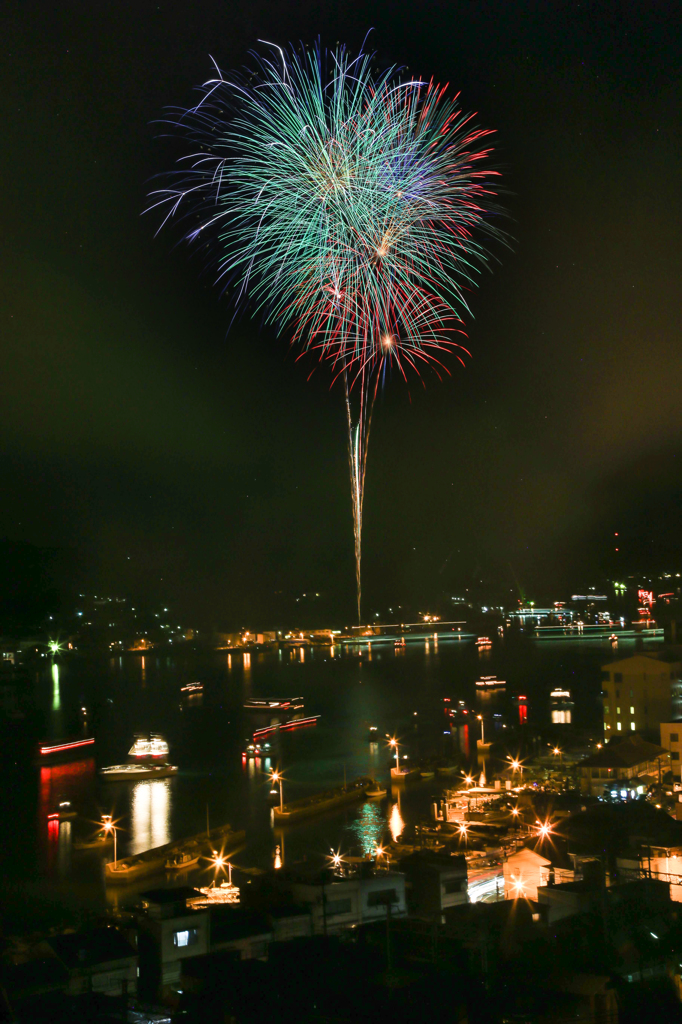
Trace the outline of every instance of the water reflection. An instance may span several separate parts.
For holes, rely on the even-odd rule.
[[[227,664],[228,670],[230,670],[231,672],[232,664],[232,658],[231,654],[227,654]]]
[[[347,831],[354,833],[354,837],[364,856],[373,856],[376,848],[380,843],[386,827],[386,818],[379,805],[375,802],[368,801],[363,806],[358,818],[346,827]]]
[[[397,842],[399,837],[404,829],[404,821],[401,814],[400,807],[400,799],[398,796],[398,801],[393,804],[389,820],[389,826],[393,842]]]
[[[144,687],[146,683],[146,660],[144,654],[141,658],[141,678],[142,686]]]
[[[137,782],[133,788],[132,794],[130,824],[130,853],[135,854],[162,845],[170,841],[170,823],[171,779],[156,779]]]
[[[72,823],[67,820],[59,823],[58,836],[57,867],[58,873],[61,878],[66,877],[69,870],[71,855]]]
[[[52,710],[57,711],[61,709],[59,671],[59,665],[55,662],[53,662],[51,669],[53,687],[52,698]]]

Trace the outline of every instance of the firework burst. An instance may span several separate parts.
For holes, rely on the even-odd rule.
[[[272,47],[270,56],[257,58],[254,70],[205,82],[197,106],[175,113],[168,123],[192,145],[171,185],[153,194],[155,205],[164,209],[165,218],[193,217],[186,240],[203,245],[214,261],[218,282],[233,289],[237,304],[249,300],[267,321],[287,332],[302,351],[309,350],[343,380],[347,411],[355,541],[358,614],[360,618],[360,565],[363,497],[368,435],[376,387],[389,367],[404,375],[430,365],[441,370],[446,352],[463,362],[463,326],[458,310],[467,309],[463,290],[472,286],[487,254],[477,235],[502,235],[493,223],[496,172],[488,168],[488,131],[478,129],[444,88],[432,82],[402,77],[395,67],[376,75],[366,52],[353,59],[343,47],[331,53],[316,47],[299,52]]]

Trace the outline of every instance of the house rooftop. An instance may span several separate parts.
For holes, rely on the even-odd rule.
[[[643,740],[638,734],[634,733],[618,741],[610,742],[596,754],[577,763],[579,768],[590,768],[594,767],[618,769],[628,769],[655,759],[655,758],[668,755],[668,751],[656,744]]]

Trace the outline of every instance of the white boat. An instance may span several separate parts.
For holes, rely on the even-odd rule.
[[[185,685],[181,687],[181,692],[186,695],[189,696],[202,693],[203,691],[203,684],[197,682],[193,682]]]
[[[399,767],[401,768],[393,767],[390,771],[391,781],[396,783],[409,781],[420,777],[420,770],[417,768]]]
[[[478,680],[476,682],[476,687],[485,689],[506,687],[506,681],[498,679],[495,675],[483,676]]]
[[[167,742],[160,735],[152,734],[147,737],[141,735],[137,736],[133,745],[128,752],[128,756],[139,758],[156,758],[167,757],[169,753],[169,747]]]
[[[100,775],[103,781],[136,781],[144,779],[161,778],[174,775],[178,772],[178,767],[167,764],[155,764],[144,763],[140,764],[127,764],[110,766],[100,769]]]

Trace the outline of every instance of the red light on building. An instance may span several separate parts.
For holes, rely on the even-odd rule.
[[[640,602],[644,605],[652,606],[654,602],[653,592],[641,589],[638,589],[638,598]]]
[[[519,723],[524,724],[527,720],[527,705],[523,704],[519,704]]]

